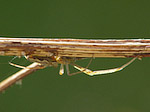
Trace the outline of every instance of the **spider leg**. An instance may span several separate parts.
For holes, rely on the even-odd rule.
[[[14,59],[13,57],[9,63],[10,65],[20,68],[24,68],[22,69],[26,68],[26,67],[12,63],[12,61],[18,57],[19,56],[15,56]]]
[[[9,62],[10,65],[20,68],[27,69],[33,69],[33,68],[31,68],[19,65]],[[39,63],[37,63],[41,66],[35,68],[34,66],[34,69],[41,69],[42,69],[46,67],[47,66],[43,66]]]
[[[19,65],[9,62],[10,65],[20,68],[24,68],[22,69],[26,68],[26,67]]]
[[[69,66],[70,65],[66,64],[66,67],[67,75],[71,76],[70,75],[70,73]]]
[[[70,72],[69,68],[69,64],[67,64],[66,65],[67,75],[71,76],[74,75],[78,74],[84,72],[82,71],[71,73]],[[93,58],[91,58],[88,64],[85,68],[86,70],[88,68],[91,63]],[[77,64],[71,63],[70,64],[70,65],[74,66],[75,65]]]
[[[59,74],[62,75],[64,74],[64,64],[62,64],[61,63],[60,68]]]
[[[73,64],[74,68],[78,69],[79,71],[83,72],[88,75],[93,76],[95,75],[106,74],[115,72],[120,71],[133,62],[137,57],[134,58],[125,64],[120,67],[106,70],[104,70],[92,71],[86,68],[80,67],[79,65]]]
[[[69,64],[66,64],[67,75],[71,76],[74,75],[81,73],[82,71],[71,73],[70,72],[69,68]],[[73,65],[72,63],[71,65]]]

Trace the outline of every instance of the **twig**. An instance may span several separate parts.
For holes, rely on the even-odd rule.
[[[16,82],[22,79],[26,76],[37,70],[38,67],[40,67],[39,63],[33,62],[35,63],[33,63],[25,68],[16,73],[4,80],[0,83],[0,92],[1,92]]]
[[[121,57],[135,57],[138,55],[140,55],[142,57],[150,57],[150,39],[127,39],[119,40],[115,39],[111,40],[100,40],[80,39],[48,39],[30,38],[0,38],[0,55],[7,56],[13,55],[18,56],[26,56],[28,55],[33,56],[50,57],[53,55],[61,56],[74,57]]]

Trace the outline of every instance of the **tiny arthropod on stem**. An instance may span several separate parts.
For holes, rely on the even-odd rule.
[[[25,56],[25,58],[33,62],[40,63],[38,64],[42,66],[39,67],[35,69],[42,69],[48,66],[57,66],[58,64],[62,64],[60,65],[60,69],[59,73],[60,75],[64,74],[64,65],[66,65],[67,74],[71,76],[72,75],[74,75],[78,73],[82,72],[90,76],[105,74],[116,72],[121,70],[133,62],[137,57],[135,57],[131,60],[125,64],[120,67],[116,68],[109,69],[105,70],[101,70],[93,71],[89,69],[88,68],[88,67],[90,64],[92,60],[92,57],[89,63],[85,68],[80,66],[76,64],[75,63],[76,60],[84,59],[85,58],[69,57],[63,57],[57,56],[45,57],[29,56]],[[75,68],[81,72],[71,73],[70,74],[69,68],[69,64],[73,66]],[[9,64],[20,68],[24,68],[29,69],[26,67],[15,64],[11,62],[9,62]],[[30,69],[32,69],[31,67]]]

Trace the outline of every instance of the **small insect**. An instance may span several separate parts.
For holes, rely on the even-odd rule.
[[[103,70],[91,71],[93,70],[88,69],[88,67],[90,64],[92,60],[92,57],[89,63],[85,68],[80,66],[76,64],[75,65],[76,60],[84,59],[86,58],[74,57],[68,57],[62,56],[64,57],[56,56],[46,57],[32,56],[28,55],[30,56],[25,56],[26,59],[32,62],[36,62],[39,63],[40,67],[35,69],[42,69],[46,67],[51,66],[57,67],[59,63],[60,65],[61,63],[60,68],[59,74],[62,75],[64,74],[64,65],[66,65],[67,74],[70,75],[74,75],[78,73],[82,72],[90,76],[105,74],[111,73],[115,72],[120,71],[133,62],[137,57],[135,57],[131,60],[125,64],[120,67],[111,69]],[[81,72],[70,73],[69,68],[69,64],[73,66],[75,68]],[[10,65],[15,66],[21,68],[26,68],[28,69],[27,67],[22,66],[9,62]],[[29,70],[30,69],[32,68],[29,68]]]

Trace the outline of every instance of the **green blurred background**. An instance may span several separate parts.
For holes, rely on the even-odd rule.
[[[84,74],[80,74],[73,76],[67,76],[66,73],[62,76],[58,75],[59,68],[48,67],[48,68],[35,72],[24,79],[22,86],[14,85],[7,89],[4,94],[0,94],[0,112],[50,112],[48,111],[57,112],[129,112],[149,112],[150,98],[150,72],[149,65],[150,59],[144,57],[142,61],[137,60],[125,69],[123,71],[107,75],[92,77],[90,77]],[[128,38],[150,38],[150,2],[147,0],[90,0],[37,0],[0,0],[0,36],[17,37],[37,37],[64,38],[101,39],[106,39],[117,38],[121,39]],[[90,67],[93,70],[110,68],[120,66],[131,59],[116,59],[100,58],[98,59],[94,59]],[[4,57],[0,56],[0,81],[6,78],[10,75],[20,70],[19,68],[11,67],[8,63],[13,57]],[[15,62],[21,65],[26,65],[31,64],[23,58],[19,59],[16,59]],[[77,62],[79,65],[86,66],[89,61],[89,59]],[[70,71],[75,71],[72,67]]]

